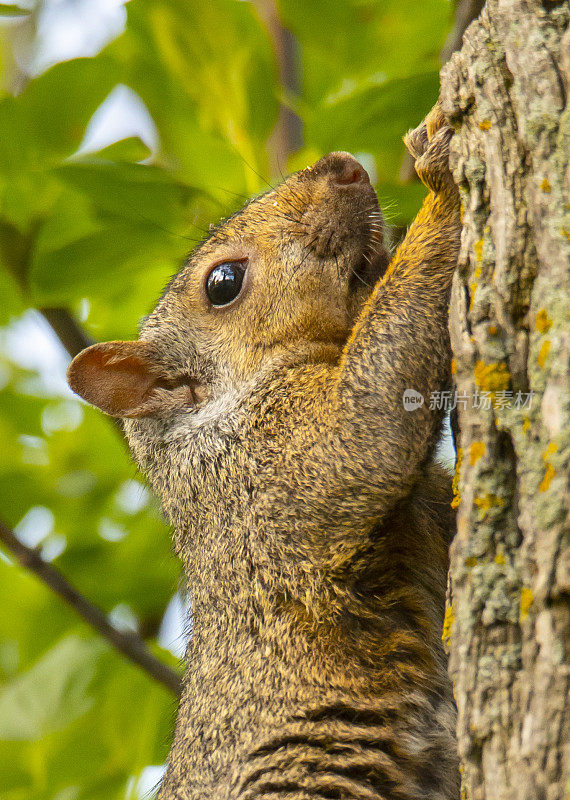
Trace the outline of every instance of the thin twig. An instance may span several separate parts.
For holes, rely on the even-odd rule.
[[[121,631],[110,623],[106,614],[80,594],[54,566],[43,560],[38,551],[23,544],[11,529],[0,520],[0,540],[25,568],[37,575],[49,588],[65,600],[86,622],[103,636],[116,649],[140,668],[147,672],[154,679],[161,683],[176,695],[180,697],[181,687],[181,679],[175,671],[151,653],[142,639],[135,633]]]

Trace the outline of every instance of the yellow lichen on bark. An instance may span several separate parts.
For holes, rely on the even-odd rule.
[[[537,359],[537,362],[540,367],[544,368],[547,358],[551,348],[551,342],[547,339],[541,346]]]
[[[455,617],[453,607],[452,605],[449,605],[445,612],[442,634],[442,640],[446,648],[448,648],[450,644],[452,627],[454,622]]]
[[[483,246],[483,239],[480,239],[474,243],[474,249],[477,262],[480,262],[482,258]]]
[[[536,329],[541,333],[546,333],[552,325],[552,321],[549,317],[546,309],[542,308],[537,312],[536,319]]]
[[[459,490],[460,473],[463,456],[463,448],[459,447],[457,451],[455,471],[452,483],[453,498],[451,502],[451,507],[455,509],[460,505],[461,498]]]
[[[539,491],[542,493],[547,491],[550,486],[553,477],[555,476],[556,472],[554,468],[551,464],[548,464],[546,468],[544,476],[539,487]]]
[[[531,589],[527,587],[523,587],[521,590],[520,601],[520,619],[523,620],[527,618],[531,606],[534,598],[533,593]]]
[[[470,449],[470,461],[469,459],[470,466],[474,466],[479,459],[485,454],[486,448],[485,442],[480,441],[476,441],[471,444]]]
[[[493,392],[496,391],[503,391],[508,389],[510,378],[510,373],[505,362],[498,362],[487,364],[480,360],[475,365],[474,376],[476,385],[485,391]]]
[[[487,494],[475,498],[474,503],[480,509],[481,520],[485,517],[492,507],[504,507],[504,500],[499,495],[492,493],[485,493]]]
[[[558,451],[558,445],[554,442],[549,442],[548,446],[542,454],[542,457],[545,462],[548,461],[549,457],[553,454]]]

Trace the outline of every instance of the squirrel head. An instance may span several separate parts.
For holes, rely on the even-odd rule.
[[[383,244],[384,222],[366,170],[349,154],[340,152],[330,154],[304,170],[294,174],[276,188],[250,201],[245,207],[213,228],[209,237],[194,252],[166,288],[154,311],[146,318],[138,341],[98,343],[80,353],[70,365],[68,376],[70,387],[90,403],[119,418],[160,417],[189,412],[226,390],[240,385],[274,363],[338,359],[362,304],[390,260]]]

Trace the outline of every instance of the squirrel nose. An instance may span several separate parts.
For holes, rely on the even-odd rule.
[[[335,152],[326,157],[330,162],[331,177],[336,184],[340,186],[348,186],[358,184],[369,184],[370,180],[367,172],[357,160],[353,156],[348,153],[342,152]]]

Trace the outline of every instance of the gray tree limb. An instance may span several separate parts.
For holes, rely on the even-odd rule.
[[[444,635],[450,646],[450,667],[458,709],[458,741],[462,767],[463,796],[472,800],[562,800],[567,797],[570,768],[570,535],[568,482],[570,470],[570,205],[570,110],[566,101],[570,77],[570,3],[534,0],[489,0],[479,19],[466,32],[463,47],[442,70],[442,107],[457,130],[451,144],[451,163],[463,200],[463,236],[450,313],[450,326],[459,396],[468,400],[458,408],[461,433],[457,476],[457,533],[451,549],[451,595]],[[528,404],[516,408],[517,392]]]

